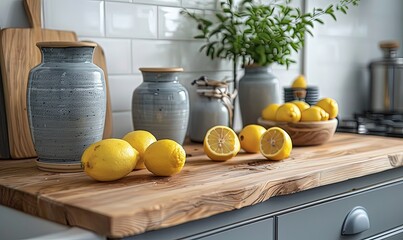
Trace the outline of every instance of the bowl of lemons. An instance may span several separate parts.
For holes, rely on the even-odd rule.
[[[335,132],[338,122],[337,118],[338,112],[338,104],[333,98],[322,98],[314,105],[310,105],[303,101],[297,101],[287,102],[283,104],[270,104],[263,109],[261,116],[258,120],[259,124],[267,128],[274,127],[279,127],[285,130],[290,135],[293,146],[304,146],[319,145],[324,143],[331,139]]]

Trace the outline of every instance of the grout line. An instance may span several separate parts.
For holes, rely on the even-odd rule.
[[[107,37],[106,21],[106,1],[104,1],[103,4],[103,20],[104,24],[103,22],[104,33],[104,37]]]
[[[41,13],[41,28],[44,29],[45,29],[45,7],[44,7],[46,0],[40,2],[41,6],[40,5]]]
[[[133,48],[133,42],[134,41],[130,40],[130,57],[131,65],[130,63],[131,67],[131,74],[134,74],[135,72],[134,68],[134,64],[132,63],[134,63],[134,59],[133,54],[134,56],[133,51],[134,51]]]

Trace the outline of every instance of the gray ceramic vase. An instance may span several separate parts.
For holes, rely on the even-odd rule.
[[[180,144],[183,144],[186,135],[189,119],[189,98],[187,90],[178,82],[178,73],[184,70],[181,68],[139,68],[143,76],[143,82],[134,90],[132,98],[132,114],[133,126],[135,130],[145,130],[151,132],[158,140],[163,139],[170,139],[175,141]]]
[[[280,103],[281,100],[280,95],[280,91],[278,79],[272,74],[271,66],[264,67],[251,65],[245,67],[245,72],[244,76],[240,79],[239,84],[239,89],[238,93],[242,120],[243,126],[251,124],[256,124],[258,119],[261,115],[262,111],[268,104],[275,103]]]
[[[102,139],[104,126],[106,107],[106,91],[103,71],[93,63],[93,54],[96,44],[92,43],[72,42],[41,42],[36,45],[41,49],[42,62],[30,71],[27,92],[27,108],[29,123],[34,145],[40,162],[67,164],[79,164],[84,150],[91,144]]]

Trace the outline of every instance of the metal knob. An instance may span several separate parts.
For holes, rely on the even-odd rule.
[[[370,223],[369,218],[367,212],[365,208],[360,206],[357,206],[350,211],[346,217],[344,221],[341,234],[344,235],[352,235],[360,233],[365,231],[369,229],[370,227]]]

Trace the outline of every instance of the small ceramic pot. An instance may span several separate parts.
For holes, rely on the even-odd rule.
[[[143,76],[143,82],[134,90],[132,100],[132,114],[133,126],[135,130],[145,130],[151,132],[158,140],[163,139],[171,139],[182,145],[186,135],[189,119],[189,99],[187,90],[178,82],[178,73],[184,70],[181,68],[139,68]]]
[[[227,83],[213,80],[209,80],[203,76],[200,79],[193,81],[192,85],[196,85],[196,91],[197,95],[191,100],[191,113],[189,125],[189,137],[191,141],[198,142],[203,142],[206,134],[209,129],[216,125],[231,126],[231,117],[233,113],[233,104],[232,106],[233,95],[229,93]]]

